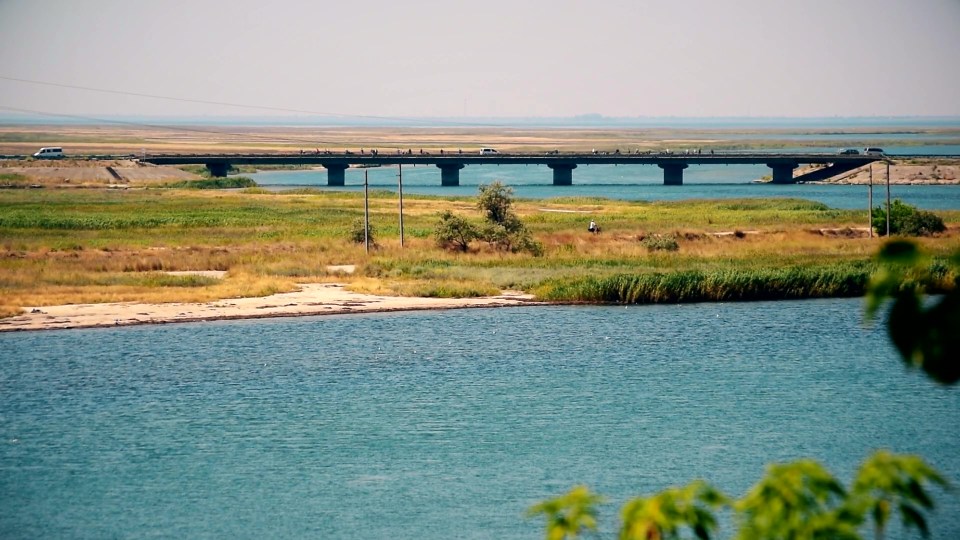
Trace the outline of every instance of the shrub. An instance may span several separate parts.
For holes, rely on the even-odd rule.
[[[679,245],[675,237],[671,235],[654,235],[644,238],[640,243],[650,251],[676,251],[679,249]]]
[[[257,187],[256,182],[248,177],[237,176],[235,177],[219,177],[200,180],[192,180],[176,182],[164,185],[170,188],[195,189],[224,189],[247,188]]]
[[[906,236],[926,236],[945,231],[946,227],[942,219],[934,213],[920,210],[903,202],[899,199],[891,201],[890,210],[890,233]],[[872,213],[872,225],[879,235],[886,235],[887,213],[883,207],[876,207]]]
[[[511,217],[516,221],[516,216],[514,216],[511,209],[513,192],[512,188],[505,186],[499,181],[494,181],[491,185],[479,185],[478,208],[485,214],[485,218],[490,222],[496,224],[506,224]]]
[[[16,173],[5,173],[0,175],[0,187],[26,187],[31,184],[28,177],[24,175]]]
[[[365,233],[365,223],[363,218],[357,218],[351,223],[350,238],[354,243],[363,244],[368,238],[370,245],[376,245],[375,238],[373,225],[369,224]]]
[[[477,237],[482,239],[497,249],[514,253],[524,251],[537,256],[541,255],[543,251],[542,245],[534,240],[520,219],[512,210],[512,188],[505,186],[498,180],[489,185],[481,185],[479,189],[478,208],[484,213],[487,223],[485,227],[479,231]]]
[[[444,211],[440,216],[440,218],[434,230],[434,237],[438,246],[446,249],[466,252],[469,248],[469,243],[473,240],[477,238],[479,234],[476,228],[464,218],[449,211]]]

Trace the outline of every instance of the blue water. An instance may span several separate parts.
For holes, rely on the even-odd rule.
[[[684,186],[663,186],[662,170],[654,166],[628,166],[598,165],[582,166],[574,170],[574,186],[552,186],[552,171],[546,166],[470,165],[460,171],[460,186],[444,187],[440,185],[440,170],[434,166],[403,167],[403,190],[409,194],[476,197],[478,185],[500,180],[514,189],[515,196],[522,198],[545,199],[560,197],[599,197],[623,200],[667,200],[729,198],[797,197],[821,202],[833,208],[856,209],[867,207],[868,186],[838,185],[814,183],[787,185],[759,184],[751,182],[771,172],[766,166],[691,166],[684,173]],[[345,173],[345,187],[328,188],[326,171],[266,171],[248,175],[265,188],[282,190],[303,187],[337,191],[362,191],[365,171],[372,189],[396,191],[398,180],[396,166],[362,169],[348,169]],[[893,185],[890,196],[918,207],[931,210],[960,209],[960,185]],[[885,195],[885,188],[881,185],[883,174],[878,166],[875,172],[874,205],[878,206]]]
[[[960,481],[960,388],[941,388],[901,366],[881,328],[863,328],[861,299],[790,302],[611,307],[536,307],[266,320],[9,334],[0,334],[0,538],[508,538],[541,538],[541,522],[522,517],[529,505],[583,483],[611,498],[600,514],[606,538],[613,537],[619,507],[627,498],[702,477],[738,497],[760,477],[766,463],[812,456],[848,483],[857,464],[876,447],[920,454],[955,482]],[[934,539],[960,538],[960,499],[935,491],[939,507],[931,519]]]

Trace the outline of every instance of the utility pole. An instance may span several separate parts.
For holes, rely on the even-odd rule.
[[[890,221],[891,217],[890,214],[891,210],[890,193],[890,163],[888,159],[886,162],[886,206],[887,210],[886,215],[886,237],[889,238],[890,234]]]
[[[404,247],[404,236],[403,213],[403,202],[402,179],[402,164],[398,164],[399,173],[398,176],[399,209],[399,223],[400,245],[401,248]]]
[[[873,238],[872,221],[873,195],[873,174],[872,161],[869,166],[869,180],[868,203],[868,222],[869,238]]]
[[[368,170],[365,169],[364,174],[364,233],[365,253],[369,254],[369,237],[370,239],[369,230],[369,215],[368,192]]]

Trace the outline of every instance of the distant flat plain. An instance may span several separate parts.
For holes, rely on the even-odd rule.
[[[344,127],[175,125],[171,126],[65,125],[8,125],[0,125],[0,155],[30,155],[42,146],[62,146],[68,154],[104,154],[244,152],[295,152],[300,150],[375,149],[386,151],[395,149],[454,150],[474,151],[482,147],[494,147],[502,151],[546,152],[554,149],[562,152],[599,150],[606,151],[706,149],[729,150],[772,148],[862,146],[881,145],[898,146],[916,144],[921,137],[924,144],[957,144],[960,140],[960,128],[927,127],[907,129],[901,126],[889,128],[814,129],[664,128],[585,128],[451,127]]]

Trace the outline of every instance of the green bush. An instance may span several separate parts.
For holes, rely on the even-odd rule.
[[[464,218],[449,211],[445,211],[441,213],[440,218],[434,230],[434,237],[438,246],[446,249],[465,252],[469,249],[469,243],[478,237],[479,233],[475,227]]]
[[[485,225],[481,228],[477,228],[462,217],[455,215],[448,211],[443,212],[434,229],[434,237],[438,246],[447,249],[465,252],[469,249],[469,243],[475,239],[483,240],[496,249],[513,253],[527,252],[535,256],[543,255],[543,246],[535,240],[522,222],[512,209],[512,189],[495,180],[490,186],[484,185],[479,186],[478,209],[482,211],[485,217]]]
[[[518,221],[512,211],[511,207],[513,202],[512,197],[513,192],[512,188],[505,186],[499,181],[494,181],[491,185],[479,185],[478,208],[484,213],[487,221],[496,224],[508,225],[508,221]]]
[[[189,180],[167,184],[164,186],[170,188],[189,189],[225,189],[248,188],[257,187],[256,182],[248,177],[237,176],[235,177],[220,177],[197,180]]]
[[[905,236],[926,236],[945,231],[946,227],[942,219],[934,213],[920,210],[903,202],[899,199],[894,199],[890,206],[890,233]],[[872,213],[872,225],[879,235],[886,235],[887,213],[883,207],[876,207]]]
[[[372,224],[369,224],[365,233],[365,222],[363,218],[357,218],[351,223],[350,238],[354,243],[363,244],[369,239],[370,245],[375,245],[375,239],[374,228]]]
[[[680,248],[677,239],[671,235],[653,235],[645,237],[641,240],[641,244],[650,251],[676,251]]]

